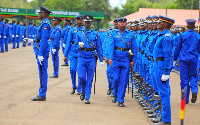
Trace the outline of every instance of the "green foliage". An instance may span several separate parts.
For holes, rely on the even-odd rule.
[[[178,9],[191,9],[192,1],[193,1],[193,9],[199,9],[199,0],[177,0],[175,2],[176,4]]]

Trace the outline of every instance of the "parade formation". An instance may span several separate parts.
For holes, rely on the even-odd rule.
[[[64,21],[65,27],[62,29],[60,25],[62,19],[58,17],[54,17],[52,26],[48,18],[52,12],[47,8],[40,6],[39,18],[42,22],[38,28],[29,21],[26,33],[26,23],[21,23],[14,20],[9,24],[9,20],[0,16],[0,42],[1,46],[0,53],[9,52],[8,43],[13,43],[12,49],[20,48],[20,41],[22,41],[22,47],[33,45],[33,49],[35,53],[38,66],[39,76],[39,94],[31,98],[32,101],[46,101],[46,95],[48,83],[48,63],[49,53],[51,52],[53,67],[53,74],[49,78],[59,78],[59,63],[60,58],[65,62],[60,66],[69,66],[71,76],[72,88],[70,93],[80,95],[80,100],[86,104],[90,104],[91,92],[93,82],[94,80],[94,93],[95,95],[96,72],[96,65],[103,66],[105,61],[107,68],[106,72],[107,76],[108,86],[107,95],[111,95],[111,99],[112,103],[118,103],[118,107],[125,107],[125,97],[126,91],[131,91],[132,97],[137,98],[139,103],[147,113],[152,122],[161,125],[171,125],[171,105],[170,101],[171,93],[169,80],[171,71],[180,74],[181,84],[181,90],[186,93],[186,104],[197,102],[199,74],[200,61],[199,59],[200,49],[200,38],[199,34],[195,32],[195,19],[186,19],[187,27],[173,27],[175,20],[162,15],[153,15],[129,22],[123,17],[116,18],[113,22],[113,27],[109,27],[98,31],[91,28],[93,20],[93,16],[89,15],[79,15],[75,16],[76,26],[70,26],[70,20],[66,19]],[[64,57],[59,57],[59,51],[61,47]],[[192,96],[191,101],[189,98],[191,90]]]

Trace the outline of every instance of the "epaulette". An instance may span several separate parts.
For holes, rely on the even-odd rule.
[[[45,23],[48,23],[48,21],[45,21]]]
[[[168,36],[172,36],[168,33],[166,33],[165,36],[167,37]]]

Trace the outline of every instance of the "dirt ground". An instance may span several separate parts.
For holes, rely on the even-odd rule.
[[[47,100],[43,102],[35,102],[31,101],[31,97],[38,95],[39,82],[39,78],[35,55],[31,46],[26,47],[13,50],[11,44],[9,44],[9,52],[4,53],[0,53],[0,125],[150,125],[149,120],[146,118],[142,109],[135,98],[131,99],[131,94],[126,93],[125,102],[126,108],[121,108],[111,102],[111,97],[106,95],[107,88],[106,69],[106,64],[101,68],[98,61],[97,72],[96,94],[93,94],[93,89],[92,87],[91,104],[87,105],[79,99],[79,96],[75,94],[71,96],[70,91],[72,86],[70,76],[69,67],[59,67],[59,78],[55,79],[48,78],[48,83]],[[170,82],[171,86],[171,96],[172,118],[172,124],[176,125],[180,124],[180,84],[179,75],[172,73]],[[186,107],[185,125],[200,125],[199,115],[200,117],[200,99],[198,99],[196,103],[194,104],[189,103]],[[50,55],[49,62],[48,74],[52,76],[53,70],[53,64]],[[60,49],[60,64],[63,64],[63,55]],[[200,94],[197,95],[200,97]]]

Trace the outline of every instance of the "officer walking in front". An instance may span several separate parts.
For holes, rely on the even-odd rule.
[[[17,44],[17,47],[15,48],[19,48],[20,36],[20,25],[18,20],[16,23],[16,35],[15,40]]]
[[[2,17],[0,17],[0,45],[1,49],[0,53],[4,53],[4,42],[3,37],[4,39],[3,35],[4,37],[4,21],[3,23],[4,18]]]
[[[53,22],[55,27],[53,31],[52,30],[51,39],[51,50],[52,60],[53,62],[54,72],[52,76],[49,77],[51,78],[58,78],[59,72],[59,56],[60,42],[62,31],[60,24],[60,23],[62,20],[58,17],[54,17]]]
[[[93,16],[89,15],[85,15],[84,17],[84,21],[85,29],[77,33],[76,44],[77,47],[79,52],[78,55],[78,59],[77,70],[79,79],[81,84],[82,89],[82,93],[80,97],[80,99],[83,101],[85,98],[85,104],[90,104],[90,99],[92,83],[95,70],[96,66],[97,57],[96,52],[97,52],[100,61],[100,65],[103,66],[103,54],[102,47],[101,43],[100,38],[97,31],[91,29],[91,25],[93,20]]]
[[[48,18],[51,12],[50,10],[42,6],[40,8],[39,17],[42,21],[38,29],[37,33],[37,37],[36,42],[38,42],[37,44],[37,48],[38,50],[36,54],[38,67],[39,72],[40,86],[39,90],[39,94],[31,99],[33,101],[46,101],[46,97],[47,85],[48,76],[47,72],[48,66],[49,50],[50,50],[49,46],[48,41],[50,38],[50,34],[51,26],[49,21]]]
[[[171,125],[171,114],[170,95],[170,91],[169,78],[172,65],[172,55],[173,41],[173,37],[169,30],[175,21],[173,19],[160,15],[159,18],[160,21],[157,27],[158,27],[161,31],[154,47],[153,56],[153,57],[155,61],[154,69],[155,81],[158,89],[158,93],[159,93],[162,105],[162,120],[157,124],[160,125]]]
[[[13,46],[12,49],[15,49],[16,47],[16,38],[15,40],[16,34],[16,23],[15,22],[17,21],[13,20],[12,21],[12,26],[11,33]]]
[[[6,19],[5,18],[4,24],[5,22],[4,31],[4,40],[5,48],[5,52],[8,52],[8,46],[9,32],[9,26],[8,21],[10,20]]]
[[[80,79],[79,81],[78,79],[78,85],[76,88],[76,75],[78,59],[78,51],[75,45],[76,37],[78,31],[82,31],[84,29],[83,22],[83,16],[81,15],[77,15],[75,18],[77,24],[78,25],[70,29],[69,33],[67,34],[68,36],[67,41],[65,41],[63,42],[67,44],[66,45],[64,53],[64,61],[66,62],[68,57],[69,57],[70,63],[70,71],[72,83],[72,89],[70,93],[73,94],[74,94],[76,89],[77,89],[77,94],[80,95],[81,91]]]
[[[198,81],[197,70],[198,58],[198,54],[200,54],[200,38],[199,34],[194,31],[195,25],[196,20],[192,19],[186,19],[188,31],[185,32],[179,35],[179,36],[176,47],[174,56],[174,60],[177,60],[178,57],[180,57],[180,73],[181,83],[181,87],[182,91],[186,86],[187,88],[187,92],[186,104],[190,103],[189,102],[189,100],[190,88],[192,91],[192,97],[191,102],[194,103],[195,103],[197,99],[198,90],[197,79]]]
[[[112,65],[113,69],[113,86],[115,87],[114,92],[114,96],[112,100],[113,103],[116,103],[116,101],[118,102],[118,106],[121,107],[125,107],[124,102],[124,100],[126,89],[128,83],[127,81],[129,76],[130,64],[132,69],[136,61],[137,55],[137,45],[133,32],[126,29],[126,25],[127,19],[123,17],[122,17],[118,19],[118,29],[114,31],[110,35],[108,43],[109,47],[108,54],[109,64]]]

